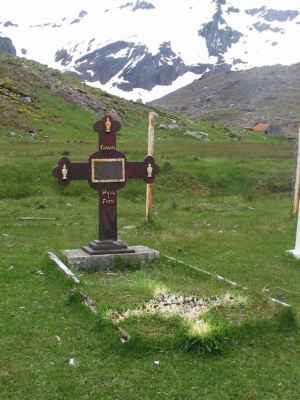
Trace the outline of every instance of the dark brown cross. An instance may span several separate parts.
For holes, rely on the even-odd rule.
[[[121,124],[108,115],[101,120],[95,123],[94,129],[99,135],[99,150],[91,155],[87,163],[73,163],[67,158],[63,158],[59,160],[58,165],[53,171],[53,175],[57,178],[59,183],[65,186],[69,184],[72,180],[87,180],[92,188],[98,191],[99,195],[99,239],[92,242],[82,248],[89,254],[112,254],[134,252],[128,248],[126,244],[118,240],[117,221],[117,191],[126,185],[128,179],[142,179],[147,183],[153,183],[155,176],[159,171],[153,157],[147,156],[143,162],[128,162],[124,154],[116,150],[116,137],[117,133],[121,128]]]

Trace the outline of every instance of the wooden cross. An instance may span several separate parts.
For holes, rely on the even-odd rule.
[[[94,130],[99,134],[99,150],[91,155],[87,163],[72,163],[69,159],[65,157],[59,160],[58,165],[53,171],[53,175],[57,178],[59,183],[65,186],[74,180],[87,180],[91,187],[99,192],[99,239],[93,241],[83,248],[87,253],[92,255],[99,254],[111,254],[132,252],[125,243],[118,240],[117,221],[117,191],[125,186],[129,179],[143,179],[148,185],[154,182],[155,175],[160,171],[152,156],[147,156],[143,162],[127,162],[125,154],[116,150],[116,137],[117,133],[121,128],[121,124],[108,115],[101,120],[95,123]]]

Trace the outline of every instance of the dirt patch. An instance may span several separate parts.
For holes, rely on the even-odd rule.
[[[159,314],[163,316],[178,316],[187,321],[198,323],[202,323],[201,315],[203,315],[211,309],[222,306],[229,307],[246,303],[246,299],[239,296],[235,296],[229,293],[228,293],[221,297],[215,296],[208,298],[199,298],[192,296],[185,296],[169,293],[162,293],[152,298],[152,299],[136,309],[130,310],[126,310],[125,312],[109,311],[108,316],[114,323],[119,323],[131,317],[142,317],[146,315],[152,315]]]

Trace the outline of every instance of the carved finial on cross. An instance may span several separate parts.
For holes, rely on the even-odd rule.
[[[148,162],[147,171],[147,176],[148,178],[152,178],[153,176],[153,168],[151,164],[149,163]]]
[[[112,124],[111,120],[109,116],[107,116],[105,122],[105,129],[106,133],[110,133],[112,128]]]
[[[68,178],[68,167],[67,169],[66,164],[64,164],[62,170],[61,169],[62,175],[62,179],[65,180]]]
[[[99,149],[102,150],[116,150],[116,137],[117,133],[121,128],[121,123],[118,121],[113,119],[110,115],[106,115],[104,118],[96,122],[94,126],[94,130],[98,133],[99,141]]]

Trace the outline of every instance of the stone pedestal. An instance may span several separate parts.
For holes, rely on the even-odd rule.
[[[91,255],[87,253],[81,249],[70,250],[66,250],[62,253],[66,256],[69,265],[74,269],[78,271],[99,271],[108,270],[121,263],[128,266],[143,265],[147,264],[154,260],[159,258],[160,255],[158,251],[149,248],[144,246],[131,246],[127,248],[132,251],[131,253],[109,254],[95,255]]]
[[[300,259],[300,251],[296,249],[292,250],[289,250],[288,253],[292,255],[297,259]]]

